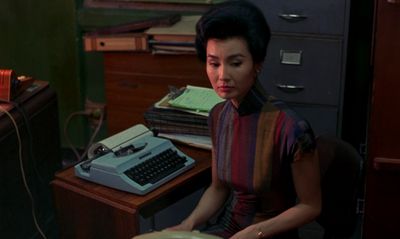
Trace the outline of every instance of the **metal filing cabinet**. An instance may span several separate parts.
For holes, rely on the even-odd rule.
[[[318,1],[308,0],[284,0],[280,1],[270,0],[251,0],[263,10],[271,29],[272,35],[260,80],[269,93],[285,101],[310,122],[316,134],[330,134],[340,136],[342,114],[343,92],[345,76],[346,55],[350,0],[322,0]]]

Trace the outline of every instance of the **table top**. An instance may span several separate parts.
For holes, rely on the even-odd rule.
[[[107,200],[113,203],[123,206],[138,210],[146,210],[149,215],[154,212],[167,206],[162,203],[171,204],[169,201],[177,200],[182,193],[181,191],[190,191],[193,187],[206,186],[211,180],[211,151],[178,144],[175,144],[179,149],[196,161],[196,166],[156,189],[145,195],[138,195],[111,188],[85,180],[75,176],[73,166],[55,173],[55,180],[53,180],[52,184],[61,185],[66,185],[75,187],[82,192],[88,194],[92,197],[98,197],[103,200]],[[164,202],[159,202],[161,197],[165,198]]]
[[[29,100],[37,94],[45,89],[49,87],[49,86],[48,82],[39,80],[35,80],[31,86],[29,87],[14,99],[11,100],[14,102],[20,104],[24,103]],[[14,108],[12,104],[1,101],[0,102],[0,106],[7,110],[7,111],[11,111],[12,108]],[[0,112],[0,115],[4,113]]]

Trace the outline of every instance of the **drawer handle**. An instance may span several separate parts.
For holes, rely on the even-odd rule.
[[[306,87],[299,85],[293,85],[279,84],[275,84],[275,86],[279,89],[286,91],[299,91],[304,89]]]
[[[292,22],[296,22],[301,21],[307,19],[307,16],[306,15],[294,14],[286,14],[282,13],[284,14],[279,14],[279,17],[285,20]]]
[[[377,157],[373,159],[373,165],[375,170],[382,171],[395,171],[399,172],[400,170],[400,159],[386,158],[381,157]]]

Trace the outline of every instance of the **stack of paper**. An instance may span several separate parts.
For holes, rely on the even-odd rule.
[[[158,135],[199,147],[210,149],[211,145],[210,137],[208,127],[208,116],[211,109],[218,103],[223,101],[212,89],[203,87],[191,86],[189,85],[178,91],[171,92],[145,112],[144,117],[149,128],[158,132]]]
[[[146,33],[149,37],[149,43],[151,46],[154,53],[195,53],[195,49],[194,45],[195,39],[195,26],[197,22],[200,18],[200,15],[194,15],[190,16],[182,16],[180,21],[170,26],[156,27],[152,27],[147,30]]]
[[[207,117],[205,116],[195,114],[173,109],[167,109],[152,107],[146,111],[144,116],[148,125],[159,132],[166,133],[180,133],[187,134],[202,135],[206,136],[209,135],[207,124]]]
[[[181,15],[177,13],[170,13],[154,16],[150,15],[146,16],[128,14],[118,14],[120,11],[114,11],[105,13],[99,9],[85,9],[85,13],[80,21],[82,21],[89,26],[85,31],[83,38],[83,46],[85,51],[149,51],[148,36],[143,31],[151,27],[170,26],[181,20]],[[105,16],[107,21],[98,21],[100,15]]]

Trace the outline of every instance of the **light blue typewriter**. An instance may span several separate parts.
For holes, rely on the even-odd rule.
[[[193,167],[196,164],[194,160],[179,150],[172,144],[170,140],[157,137],[147,128],[144,125],[138,124],[91,146],[88,153],[88,159],[79,163],[74,166],[76,176],[103,185],[136,194],[143,195],[155,189]]]

